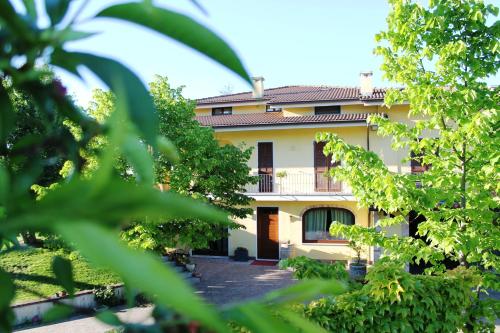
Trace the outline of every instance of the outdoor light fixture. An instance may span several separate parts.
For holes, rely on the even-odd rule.
[[[370,124],[370,130],[375,131],[379,130],[378,129],[378,124]]]

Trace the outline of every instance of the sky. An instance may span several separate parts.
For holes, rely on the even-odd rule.
[[[385,20],[389,10],[386,0],[245,0],[197,0],[209,14],[204,14],[189,0],[162,0],[155,3],[191,16],[223,37],[235,50],[252,76],[263,76],[265,88],[289,85],[321,85],[354,86],[359,84],[359,72],[369,70],[374,72],[374,85],[380,87],[392,85],[384,80],[380,70],[381,58],[373,54],[375,34],[386,27]],[[114,58],[132,68],[145,83],[152,81],[155,74],[168,76],[172,86],[185,86],[184,95],[190,98],[197,98],[218,95],[225,91],[239,92],[251,90],[248,84],[236,75],[203,55],[168,38],[140,27],[109,19],[90,19],[100,9],[110,4],[123,1],[103,0],[90,0],[79,19],[78,29],[99,33],[93,37],[66,45],[67,49],[90,52]],[[85,83],[67,73],[57,71],[63,82],[81,105],[86,105],[90,99],[92,89],[105,87],[88,72],[84,73]],[[85,0],[75,0],[72,12]]]

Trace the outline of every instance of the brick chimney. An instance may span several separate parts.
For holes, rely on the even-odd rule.
[[[255,98],[263,98],[264,94],[264,83],[263,85],[264,78],[261,76],[257,77],[252,77],[253,85],[253,90],[252,97]]]
[[[373,93],[373,85],[372,81],[373,73],[372,71],[365,71],[360,73],[360,92],[361,96],[371,96]]]

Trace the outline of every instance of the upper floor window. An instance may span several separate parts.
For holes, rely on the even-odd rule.
[[[340,105],[334,105],[330,106],[318,106],[314,108],[315,110],[315,115],[334,114],[339,114],[341,113],[341,109]]]
[[[314,208],[305,212],[303,216],[303,243],[326,243],[345,242],[344,238],[330,235],[329,231],[330,227],[333,222],[341,223],[347,225],[355,225],[355,218],[353,213],[346,209],[325,207],[326,208]]]
[[[282,108],[277,107],[270,105],[266,105],[266,112],[281,112],[282,110]]]
[[[231,115],[232,113],[232,107],[215,107],[217,108],[212,108],[212,114],[213,116],[218,115]]]

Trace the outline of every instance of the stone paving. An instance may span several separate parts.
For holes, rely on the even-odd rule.
[[[235,262],[226,259],[193,258],[193,262],[197,263],[197,269],[202,275],[201,282],[195,287],[198,289],[197,293],[208,301],[216,305],[222,305],[259,297],[270,291],[290,285],[294,282],[289,271],[281,270],[276,266],[260,266],[250,265],[251,261],[244,263]]]
[[[224,259],[192,258],[197,264],[197,271],[202,274],[201,282],[195,285],[196,293],[215,305],[222,305],[258,297],[268,292],[294,283],[290,272],[280,270],[276,267],[250,265],[250,261],[246,263],[240,263]],[[77,317],[70,320],[54,324],[31,328],[20,329],[15,332],[30,333],[103,333],[109,331],[111,327],[102,323],[93,317]],[[150,315],[152,307],[139,307],[128,309],[120,309],[115,312],[125,322],[147,323],[151,321]]]

